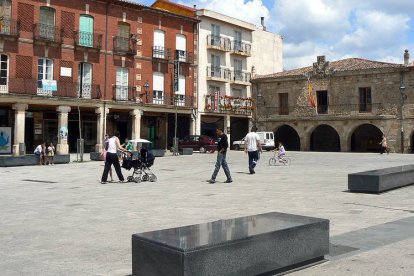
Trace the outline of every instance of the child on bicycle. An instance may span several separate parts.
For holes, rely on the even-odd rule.
[[[282,143],[280,142],[279,141],[277,150],[278,158],[279,159],[283,158],[286,154],[285,148],[284,147]]]

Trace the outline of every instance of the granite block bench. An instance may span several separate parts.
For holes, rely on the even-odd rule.
[[[137,276],[141,275],[150,276],[154,275],[185,276],[195,275],[199,276],[208,275],[254,275],[272,272],[279,272],[323,260],[325,255],[329,253],[329,220],[274,212],[263,214],[194,225],[136,234],[132,235],[132,273]]]
[[[409,185],[414,184],[414,165],[406,165],[402,166],[399,166],[381,169],[362,172],[356,173],[348,174],[348,187],[349,191],[353,192],[374,193],[380,193],[389,190],[402,187]]]
[[[39,162],[39,157],[38,157],[33,154],[26,154],[28,155],[20,156],[0,156],[0,167],[26,166],[37,165]],[[57,164],[62,164],[69,163],[70,161],[70,156],[69,154],[66,154],[62,155],[55,155],[54,158],[54,163]]]
[[[179,148],[178,150],[180,155],[192,155],[193,153],[193,149],[191,148]]]

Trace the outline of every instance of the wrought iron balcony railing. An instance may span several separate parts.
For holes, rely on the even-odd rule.
[[[54,25],[50,25],[42,24],[39,23],[34,25],[34,40],[42,42],[49,43],[61,44],[62,42],[62,31],[60,27]]]
[[[207,77],[210,78],[214,78],[220,80],[229,81],[232,79],[231,76],[231,71],[228,69],[223,68],[219,67],[212,67],[208,66],[207,69]]]
[[[135,102],[137,100],[136,93],[136,89],[134,86],[130,86],[114,85],[113,88],[113,100],[118,101],[131,101]]]
[[[81,48],[85,47],[86,48],[90,48],[98,50],[98,51],[102,49],[102,34],[92,33],[88,32],[76,31],[74,35],[75,43],[76,46]]]
[[[136,55],[136,42],[135,40],[128,37],[115,36],[113,39],[113,51],[115,54],[122,55]]]
[[[212,35],[207,35],[207,47],[216,49],[224,51],[230,51],[231,47],[231,42],[229,38],[225,38],[220,36]]]
[[[205,96],[205,112],[222,113],[240,114],[247,115],[251,115],[252,111],[254,110],[252,98],[248,97],[244,98],[245,97],[227,96],[221,96],[220,93],[213,93]]]
[[[171,50],[160,46],[153,46],[152,51],[152,56],[154,59],[169,60],[171,59]]]
[[[244,72],[242,71],[236,70],[232,72],[232,80],[235,82],[242,82],[249,83],[251,78],[251,73]]]
[[[183,95],[177,95],[173,96],[169,95],[164,95],[163,93],[159,93],[163,91],[153,91],[153,94],[151,95],[143,93],[140,95],[141,101],[143,104],[164,105],[170,106],[185,107],[193,107],[194,103],[194,98],[193,96]]]
[[[20,21],[13,20],[5,18],[4,17],[0,23],[0,37],[9,37],[18,38],[20,35]]]
[[[57,90],[55,91],[43,89],[39,84],[39,81],[36,79],[30,79],[14,78],[8,80],[6,84],[1,87],[7,88],[7,92],[12,94],[31,95],[54,97],[78,98],[91,99],[98,99],[101,97],[100,86],[95,84],[91,85],[81,85],[75,82],[71,82],[57,81]]]
[[[188,63],[192,64],[194,61],[193,53],[181,50],[175,50],[175,60],[178,60],[179,62]]]
[[[397,116],[399,108],[397,104],[385,103],[374,103],[370,104],[351,104],[329,105],[320,105],[313,109],[310,105],[304,105],[276,107],[259,107],[258,112],[259,116],[263,116],[266,118],[272,118],[280,115],[293,117],[326,116],[375,116],[392,115]]]
[[[251,45],[240,41],[233,40],[231,44],[231,52],[235,54],[246,56],[251,56]]]

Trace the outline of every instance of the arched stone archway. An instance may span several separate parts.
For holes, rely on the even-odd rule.
[[[332,127],[328,125],[324,124],[315,128],[310,137],[310,151],[333,152],[341,152],[340,143],[340,138],[336,130]]]
[[[278,142],[282,142],[286,150],[300,151],[300,138],[296,130],[290,126],[288,125],[283,125],[280,127],[274,132],[275,136],[275,146],[276,144],[276,147]]]
[[[382,132],[379,128],[374,125],[370,124],[364,124],[357,127],[352,134],[351,139],[351,152],[381,152],[381,147],[379,143],[382,139]]]

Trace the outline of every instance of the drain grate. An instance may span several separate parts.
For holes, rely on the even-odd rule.
[[[59,182],[49,181],[42,180],[28,179],[23,179],[22,181],[32,182],[43,183],[50,183],[52,184],[57,183]]]

